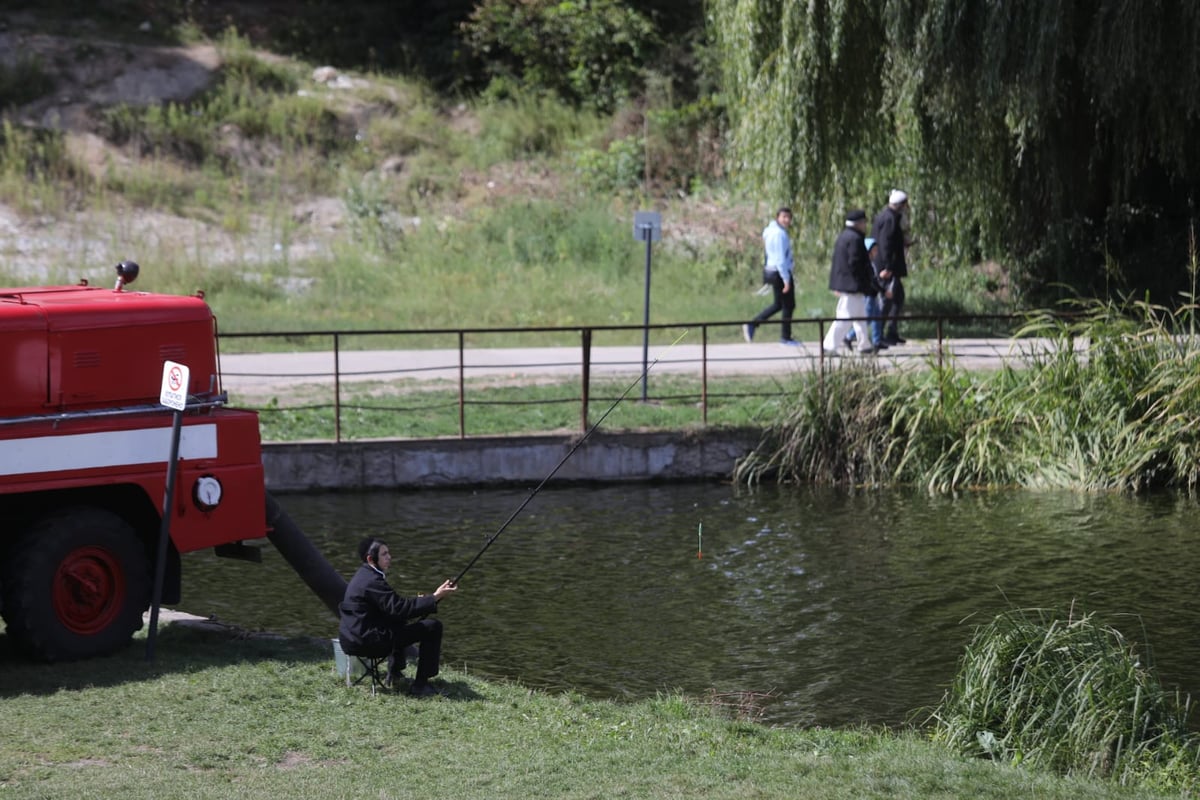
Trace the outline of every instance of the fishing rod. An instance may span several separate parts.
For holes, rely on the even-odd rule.
[[[639,382],[643,380],[649,372],[689,331],[685,330],[660,356],[656,357],[620,395],[603,414],[585,433],[531,492],[491,537],[486,542],[482,548],[451,582],[456,587],[467,572],[490,547],[494,542],[571,457]]]

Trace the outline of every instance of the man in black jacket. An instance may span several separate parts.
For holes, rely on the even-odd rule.
[[[427,619],[427,615],[436,613],[439,600],[457,590],[455,584],[447,579],[433,594],[407,598],[399,596],[386,581],[386,573],[392,561],[388,546],[377,538],[366,538],[359,543],[358,553],[362,564],[348,584],[340,610],[339,641],[348,654],[364,648],[391,648],[388,680],[394,684],[403,668],[405,647],[414,643],[419,646],[417,673],[409,691],[415,696],[426,696],[438,693],[427,681],[439,673],[442,624],[439,620]]]
[[[878,243],[880,268],[892,272],[891,294],[884,297],[882,312],[883,321],[886,327],[883,342],[893,345],[906,343],[898,331],[898,319],[905,301],[905,293],[902,279],[907,277],[906,249],[909,243],[903,227],[903,216],[908,207],[908,196],[903,190],[893,189],[889,195],[888,203],[874,218],[871,235]]]
[[[860,354],[869,354],[875,352],[866,324],[866,295],[874,291],[874,280],[864,241],[867,220],[865,212],[859,208],[847,212],[844,229],[835,242],[830,274],[829,287],[837,297],[836,321],[829,328],[823,342],[823,349],[827,355],[837,355],[837,343],[842,342],[848,328],[853,327]]]

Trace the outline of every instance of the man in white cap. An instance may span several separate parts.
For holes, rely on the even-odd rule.
[[[873,219],[872,236],[876,241],[878,249],[878,262],[880,270],[890,271],[892,280],[890,296],[885,295],[882,307],[882,316],[886,329],[883,342],[893,345],[906,343],[898,331],[898,319],[905,301],[905,294],[902,279],[907,276],[906,249],[908,243],[902,224],[903,216],[908,206],[908,196],[903,190],[893,189],[890,193],[887,205]]]
[[[835,242],[830,271],[829,287],[838,298],[834,322],[827,331],[822,344],[826,355],[836,355],[838,342],[842,342],[848,328],[853,327],[860,354],[875,353],[866,324],[866,295],[874,290],[874,280],[864,241],[867,220],[865,212],[859,208],[848,212],[845,219],[845,228]]]

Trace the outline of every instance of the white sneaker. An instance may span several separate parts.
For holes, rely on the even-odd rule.
[[[748,323],[742,325],[742,332],[744,340],[748,343],[753,343],[754,327]]]

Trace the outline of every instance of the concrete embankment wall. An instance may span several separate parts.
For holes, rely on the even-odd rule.
[[[572,436],[554,435],[345,442],[264,443],[263,456],[268,491],[279,492],[311,490],[526,485],[542,481],[580,439],[582,434]],[[724,479],[731,476],[736,460],[752,450],[762,433],[757,428],[687,432],[595,433],[586,440],[554,476],[556,481],[587,482],[679,481]]]

